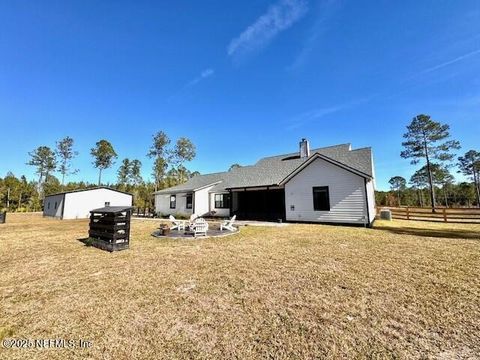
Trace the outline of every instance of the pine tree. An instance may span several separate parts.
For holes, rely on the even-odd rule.
[[[50,173],[56,169],[57,164],[55,154],[49,147],[45,146],[40,146],[33,151],[28,153],[31,158],[27,164],[28,165],[36,167],[36,172],[39,177],[38,184],[37,182],[38,192],[41,194],[42,193],[43,183],[47,180]]]
[[[55,155],[59,158],[59,162],[58,171],[62,174],[62,178],[61,183],[63,187],[64,181],[66,176],[70,174],[74,174],[78,172],[78,169],[71,170],[71,161],[74,157],[78,155],[78,152],[73,150],[74,140],[68,136],[63,139],[57,142],[56,141],[56,146]]]
[[[153,143],[148,152],[147,156],[154,159],[153,172],[152,174],[154,178],[155,187],[155,191],[157,191],[165,175],[169,165],[169,160],[170,156],[169,151],[166,147],[170,144],[170,140],[167,135],[167,134],[162,131],[160,131],[153,136]]]
[[[460,172],[467,176],[471,177],[473,181],[476,193],[477,201],[477,207],[480,207],[480,153],[474,150],[470,150],[464,154],[464,156],[458,158],[458,165]]]
[[[129,159],[125,158],[126,159],[123,159],[122,163],[117,173],[117,182],[124,190],[126,187],[129,183],[131,167],[131,163]]]
[[[106,140],[101,140],[96,143],[96,147],[91,149],[91,154],[94,159],[93,163],[94,167],[99,169],[99,173],[98,184],[100,187],[101,181],[102,171],[106,169],[111,167],[114,163],[116,158],[118,157],[111,143]]]
[[[435,192],[432,175],[431,163],[433,159],[443,162],[453,160],[454,154],[450,151],[460,148],[459,142],[454,140],[445,140],[450,136],[449,131],[449,126],[432,120],[430,116],[421,114],[415,117],[407,127],[407,131],[404,135],[405,141],[401,144],[405,148],[401,153],[401,158],[410,158],[412,164],[418,164],[421,160],[425,160],[427,169],[431,203],[432,208],[432,212],[435,212]]]
[[[389,181],[392,190],[397,192],[398,205],[400,208],[401,204],[401,191],[406,189],[406,179],[400,176],[393,176]]]

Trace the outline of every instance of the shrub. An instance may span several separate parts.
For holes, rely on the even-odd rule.
[[[177,219],[183,220],[186,220],[190,218],[190,215],[183,213],[178,213],[173,216]]]

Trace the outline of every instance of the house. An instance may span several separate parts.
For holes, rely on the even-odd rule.
[[[106,187],[97,187],[93,188],[64,192],[50,195],[45,197],[43,215],[63,219],[72,219],[89,218],[91,210],[106,206],[132,206],[133,200],[133,195],[128,193]]]
[[[301,140],[298,152],[262,158],[254,165],[241,167],[225,172],[194,176],[185,183],[155,192],[155,206],[157,213],[168,214],[191,214],[227,217],[236,214],[238,219],[305,222],[369,225],[373,223],[375,215],[374,182],[374,168],[371,148],[352,149],[349,143],[310,150],[309,142],[305,139]]]

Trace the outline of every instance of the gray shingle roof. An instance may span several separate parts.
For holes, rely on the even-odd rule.
[[[216,183],[222,181],[223,177],[226,172],[222,172],[220,173],[215,173],[202,175],[198,175],[191,178],[185,183],[165,189],[155,192],[158,193],[169,193],[180,192],[191,191],[205,187]]]
[[[156,193],[167,193],[191,191],[211,185],[215,185],[209,192],[217,192],[232,188],[247,187],[268,186],[277,185],[309,158],[299,158],[298,152],[294,153],[286,154],[262,158],[254,165],[236,168],[230,171],[196,176],[192,178],[185,183],[177,186],[162,190]],[[371,148],[364,148],[355,150],[351,150],[350,144],[339,145],[315,149],[311,150],[311,154],[318,153],[363,173],[370,177],[373,177],[373,168]]]

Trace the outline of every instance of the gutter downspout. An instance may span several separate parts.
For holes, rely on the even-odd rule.
[[[65,209],[66,195],[68,194],[64,194],[63,197],[62,206],[61,215],[60,219],[63,220],[64,216],[64,209]]]

